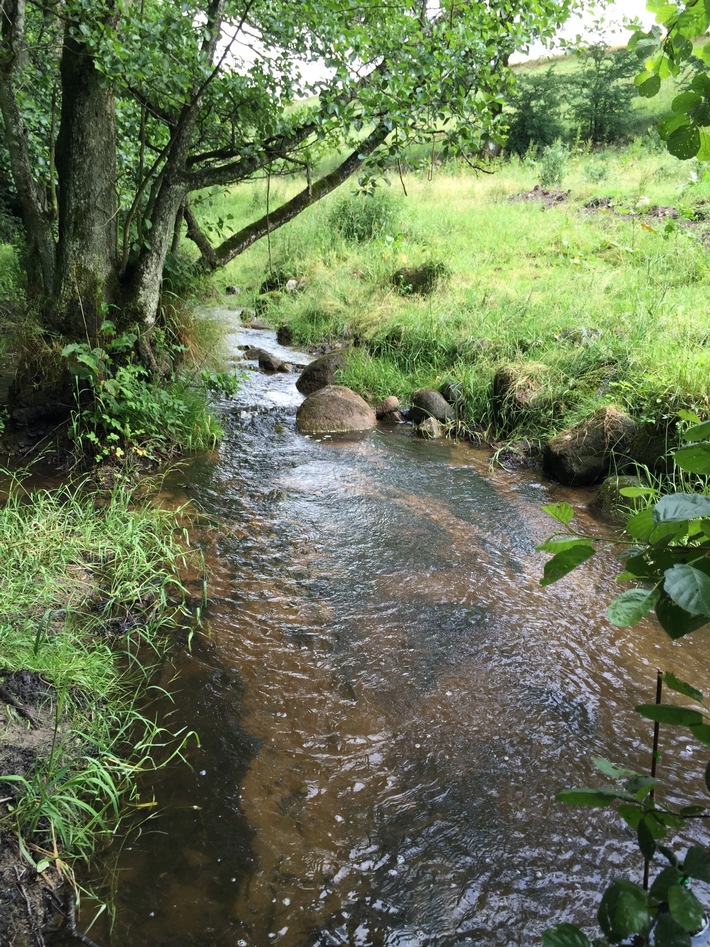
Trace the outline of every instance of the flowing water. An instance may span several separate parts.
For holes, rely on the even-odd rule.
[[[159,802],[160,816],[124,841],[115,878],[117,920],[111,942],[134,947],[238,947],[356,945],[360,947],[444,947],[535,944],[551,922],[593,920],[598,893],[612,872],[640,868],[633,838],[614,819],[595,810],[570,809],[553,801],[558,789],[596,781],[590,757],[603,756],[647,770],[650,755],[648,727],[630,710],[636,702],[653,699],[657,666],[703,685],[709,662],[702,636],[674,645],[650,622],[633,629],[613,629],[602,616],[618,564],[602,557],[547,590],[538,585],[545,557],[533,550],[555,527],[540,507],[553,499],[574,503],[580,526],[594,534],[605,529],[585,512],[591,494],[542,482],[539,472],[490,471],[488,455],[465,444],[422,441],[403,425],[360,437],[306,438],[295,434],[296,374],[265,376],[252,371],[237,399],[226,408],[227,435],[217,455],[197,460],[173,487],[176,500],[188,493],[215,524],[207,547],[211,595],[204,630],[178,662],[180,675],[170,726],[196,728],[202,744],[188,751],[192,769],[176,764],[144,788]],[[668,731],[662,770],[666,796],[684,798],[699,787],[683,774],[702,770],[703,752]],[[258,345],[293,360],[267,333],[244,330],[235,343]]]

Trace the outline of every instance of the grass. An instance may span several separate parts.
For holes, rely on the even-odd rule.
[[[187,621],[186,590],[181,576],[196,563],[178,514],[168,513],[120,488],[106,494],[93,493],[81,485],[52,491],[27,489],[21,479],[10,478],[8,495],[0,510],[0,534],[4,582],[0,590],[0,682],[20,672],[39,685],[39,695],[31,704],[34,721],[32,728],[8,705],[2,744],[23,748],[35,761],[0,777],[13,798],[1,818],[2,827],[15,835],[24,854],[41,872],[52,864],[63,870],[75,858],[87,858],[100,842],[117,828],[124,801],[136,794],[136,778],[141,771],[161,765],[179,751],[187,735],[174,735],[161,728],[146,711],[153,670],[169,641],[167,633]]]
[[[306,289],[298,294],[274,293],[267,296],[264,313],[274,324],[289,323],[299,344],[343,340],[356,344],[343,380],[374,399],[393,393],[406,400],[413,389],[455,378],[463,383],[469,425],[492,432],[491,390],[495,372],[504,364],[533,362],[545,366],[545,397],[525,419],[526,435],[544,437],[604,403],[616,403],[641,419],[658,420],[685,406],[706,413],[710,396],[710,318],[707,312],[707,224],[644,215],[651,205],[675,206],[682,215],[702,214],[710,196],[709,182],[690,180],[694,167],[655,150],[651,139],[638,139],[625,149],[573,154],[563,187],[570,190],[569,198],[549,208],[538,201],[510,201],[536,185],[538,166],[531,160],[503,162],[493,175],[476,175],[460,165],[438,168],[431,182],[423,173],[406,175],[407,198],[393,186],[386,211],[388,229],[369,241],[346,240],[333,218],[350,184],[271,236],[272,266],[306,279]],[[390,282],[396,268],[429,262],[444,261],[451,277],[429,297],[400,297]],[[243,287],[245,304],[256,304],[259,286],[269,269],[269,249],[264,241],[233,262],[218,279]],[[265,186],[258,182],[216,197],[215,213],[246,221],[262,213]],[[587,211],[583,205],[594,197],[611,197],[615,210]],[[300,187],[298,180],[279,182],[281,200]],[[603,180],[590,180],[589,164],[604,170]],[[585,329],[581,344],[574,339],[579,328]],[[350,199],[364,204],[370,199],[359,196]]]

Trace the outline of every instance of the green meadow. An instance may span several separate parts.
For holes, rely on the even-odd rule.
[[[676,160],[643,136],[622,149],[579,149],[569,156],[557,194],[546,200],[530,193],[538,185],[544,159],[533,155],[489,165],[477,172],[463,163],[437,164],[400,176],[395,172],[371,197],[357,192],[357,182],[346,185],[231,263],[216,279],[217,288],[236,283],[242,291],[239,304],[253,308],[273,326],[289,325],[297,344],[344,343],[353,347],[342,381],[374,400],[394,393],[405,401],[414,389],[456,379],[464,388],[466,426],[494,439],[498,436],[490,396],[496,370],[513,364],[523,376],[534,376],[544,392],[537,409],[527,412],[523,430],[506,430],[506,436],[544,437],[602,405],[615,404],[644,420],[672,418],[681,407],[707,412],[710,389],[710,317],[708,307],[710,185],[700,164]],[[210,196],[215,218],[255,219],[266,211],[267,181]],[[443,264],[444,274],[429,295],[403,295],[391,280],[395,270],[427,263]],[[305,281],[301,291],[259,294],[259,287],[271,271]],[[303,180],[276,178],[269,183],[272,208],[303,186]]]

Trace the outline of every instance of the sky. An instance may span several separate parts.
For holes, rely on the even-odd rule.
[[[572,40],[579,34],[583,36],[589,36],[593,24],[601,15],[606,22],[619,24],[616,30],[607,30],[604,35],[605,41],[610,45],[625,45],[631,34],[620,25],[624,19],[639,18],[647,29],[654,21],[653,17],[646,9],[646,0],[617,0],[607,4],[604,11],[597,11],[589,10],[580,16],[572,17],[561,31],[561,36],[568,40]],[[518,54],[511,59],[512,62],[543,56],[550,53],[545,46],[536,44],[530,48],[527,54]]]

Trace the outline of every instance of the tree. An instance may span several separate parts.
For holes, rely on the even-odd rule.
[[[26,236],[28,290],[48,327],[70,339],[96,340],[109,309],[114,324],[139,326],[145,359],[150,363],[150,331],[156,322],[164,264],[184,219],[206,270],[218,267],[331,191],[366,162],[376,165],[414,141],[445,134],[462,153],[475,152],[482,139],[497,136],[507,56],[536,37],[551,37],[575,0],[512,0],[506,3],[400,0],[384,5],[374,0],[133,0],[0,0],[0,105],[6,146]],[[271,171],[303,171],[305,188],[288,202],[212,244],[202,226],[194,196],[206,188],[231,185]],[[336,169],[318,177],[311,158],[316,145],[347,150]],[[319,78],[305,79],[309,65],[318,64]]]
[[[608,143],[619,139],[628,126],[631,101],[635,95],[635,89],[627,80],[636,73],[637,63],[633,54],[626,50],[614,51],[601,42],[595,42],[579,52],[582,62],[581,71],[571,76],[567,81],[565,90],[569,105],[571,122],[582,139],[596,143]]]

